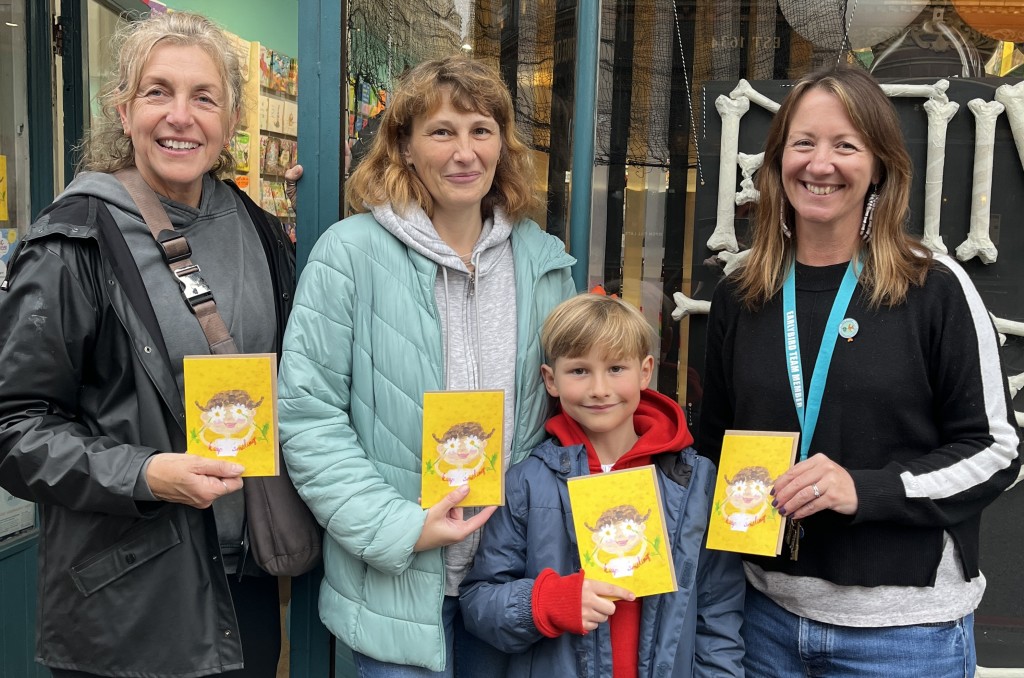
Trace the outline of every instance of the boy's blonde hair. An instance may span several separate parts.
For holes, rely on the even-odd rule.
[[[652,342],[652,331],[648,322],[636,308],[620,299],[592,293],[584,293],[563,302],[553,310],[543,324],[541,332],[541,342],[547,364],[552,366],[558,358],[576,358],[586,355],[595,347],[600,347],[606,357],[627,359],[636,358],[642,361],[649,355]]]

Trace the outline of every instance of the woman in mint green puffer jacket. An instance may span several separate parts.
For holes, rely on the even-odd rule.
[[[328,628],[354,652],[361,671],[374,676],[381,663],[439,671],[451,670],[452,632],[444,629],[457,609],[457,588],[475,553],[476,530],[492,512],[489,508],[463,522],[462,510],[444,502],[428,510],[419,507],[423,392],[440,390],[505,389],[506,464],[520,462],[541,439],[550,403],[541,382],[539,328],[552,307],[575,293],[563,243],[523,217],[535,198],[528,176],[529,150],[517,139],[511,100],[495,71],[479,63],[456,57],[418,65],[395,89],[370,152],[350,178],[348,201],[368,211],[333,225],[317,243],[302,274],[284,343],[279,385],[281,445],[292,480],[325,529],[325,577],[320,594],[320,616]]]

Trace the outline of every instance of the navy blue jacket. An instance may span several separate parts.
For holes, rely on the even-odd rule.
[[[506,480],[506,503],[487,521],[473,567],[461,587],[461,605],[467,630],[511,655],[507,678],[531,676],[577,676],[581,678],[603,678],[612,676],[611,641],[607,623],[584,636],[566,633],[554,639],[543,636],[534,625],[531,598],[535,577],[548,566],[564,576],[578,572],[580,565],[566,480],[589,473],[585,446],[560,447],[550,439],[537,447],[527,459],[510,469]],[[713,496],[715,465],[691,449],[655,456],[679,591],[643,598],[638,663],[638,677],[680,678],[742,675],[743,644],[740,634],[744,596],[744,576],[738,554],[705,550],[703,544]]]

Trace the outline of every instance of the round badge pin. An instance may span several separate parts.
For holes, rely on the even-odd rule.
[[[859,331],[859,324],[854,318],[846,318],[840,323],[839,330],[840,336],[850,341]]]

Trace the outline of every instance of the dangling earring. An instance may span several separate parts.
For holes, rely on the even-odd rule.
[[[788,239],[792,237],[792,232],[786,223],[785,216],[786,207],[785,206],[785,200],[780,205],[780,220],[781,230],[784,237]]]
[[[869,195],[865,209],[861,227],[860,228],[860,236],[864,242],[869,242],[871,238],[872,228],[873,213],[877,204],[878,198],[878,189],[877,185],[873,185],[871,194]]]

